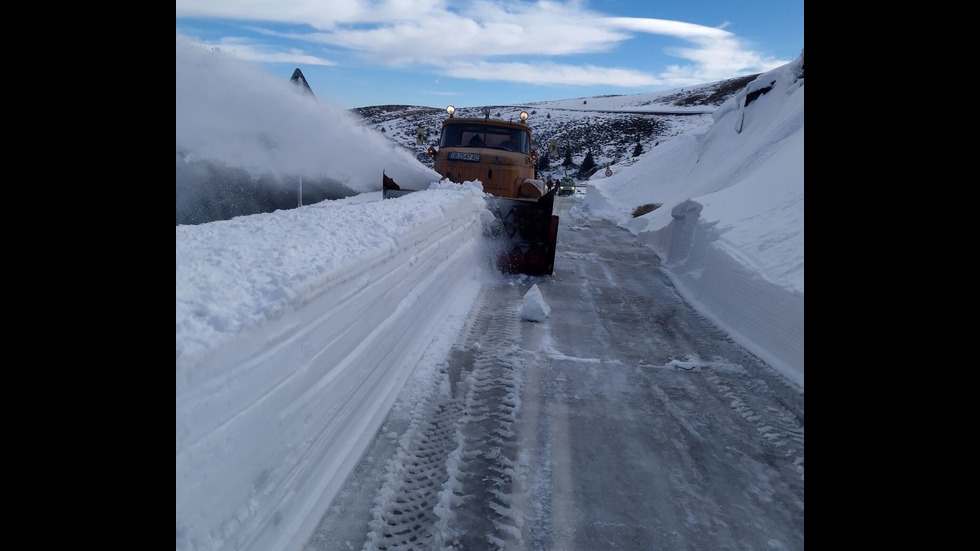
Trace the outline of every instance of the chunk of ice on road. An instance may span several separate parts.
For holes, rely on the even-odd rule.
[[[550,307],[544,300],[539,288],[535,283],[524,296],[521,314],[521,319],[525,320],[538,322],[542,321],[550,315]]]

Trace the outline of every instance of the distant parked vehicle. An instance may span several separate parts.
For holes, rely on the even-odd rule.
[[[559,186],[558,193],[559,196],[572,195],[576,192],[576,185],[574,179],[568,176],[566,176],[561,179]]]

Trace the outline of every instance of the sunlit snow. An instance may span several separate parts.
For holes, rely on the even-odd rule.
[[[177,158],[207,158],[258,171],[296,169],[311,176],[327,175],[363,193],[354,197],[217,222],[176,226],[176,549],[294,550],[301,546],[374,435],[399,392],[408,391],[418,362],[446,353],[466,321],[466,313],[491,272],[479,239],[481,218],[486,215],[480,186],[433,182],[430,189],[395,200],[380,201],[381,169],[398,168],[419,178],[432,172],[323,99],[311,102],[270,77],[224,57],[177,41]],[[801,56],[796,62],[758,77],[774,87],[745,107],[744,92],[717,110],[712,122],[659,144],[629,167],[613,166],[609,177],[596,173],[576,207],[583,215],[610,218],[628,229],[663,259],[663,266],[687,300],[732,337],[803,389],[804,377],[804,104]],[[522,316],[535,322],[556,314],[534,285],[524,298]],[[629,214],[637,205],[654,202],[664,206],[636,219]]]

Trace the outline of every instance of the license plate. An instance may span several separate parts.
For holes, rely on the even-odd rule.
[[[480,162],[480,155],[475,153],[471,153],[454,151],[453,152],[449,152],[448,157],[449,160],[458,160],[474,162]]]

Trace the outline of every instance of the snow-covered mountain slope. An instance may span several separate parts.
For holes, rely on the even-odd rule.
[[[551,140],[557,141],[559,157],[543,160],[551,167],[540,170],[544,173],[579,175],[577,169],[590,151],[598,168],[603,169],[611,164],[631,164],[637,144],[645,152],[668,138],[711,123],[711,115],[716,108],[739,92],[755,76],[749,76],[701,86],[654,93],[590,97],[530,103],[517,105],[490,105],[491,117],[516,120],[521,110],[528,111],[536,149],[542,157],[547,156]],[[446,115],[446,109],[420,106],[389,105],[357,108],[353,110],[372,128],[385,135],[396,144],[413,153],[420,162],[431,167],[432,159],[426,151],[428,146],[437,144],[442,121]],[[481,111],[485,106],[455,106],[458,117],[482,117]],[[562,165],[566,149],[571,153],[572,166]],[[418,129],[423,130],[423,144],[417,144]]]

